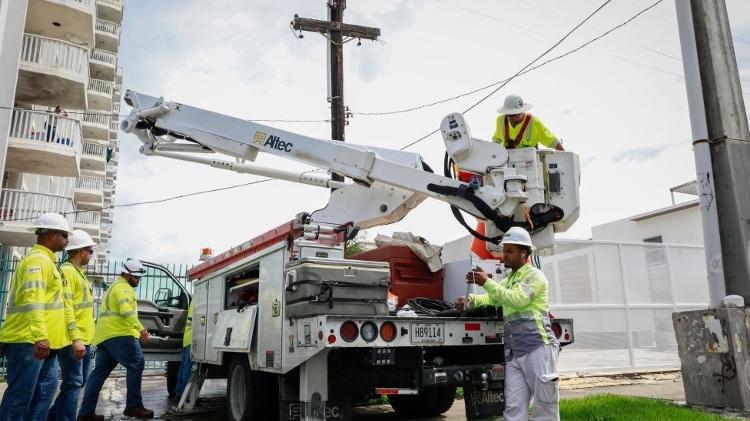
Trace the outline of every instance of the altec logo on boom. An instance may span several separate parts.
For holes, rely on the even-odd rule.
[[[279,136],[272,135],[268,135],[263,132],[258,131],[254,133],[252,145],[255,145],[267,147],[278,150],[287,152],[291,152],[293,145],[292,143],[281,140]]]

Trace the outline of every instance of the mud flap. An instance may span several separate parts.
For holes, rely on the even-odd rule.
[[[464,401],[467,420],[480,419],[490,417],[502,416],[505,405],[504,389],[501,382],[499,387],[483,390],[481,385],[464,386]]]

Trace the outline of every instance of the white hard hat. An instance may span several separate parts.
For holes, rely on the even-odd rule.
[[[141,277],[145,275],[146,271],[143,265],[139,260],[130,258],[124,263],[122,268],[121,273],[126,274],[137,277]]]
[[[525,102],[521,97],[517,95],[511,94],[505,98],[503,106],[497,109],[498,112],[505,115],[511,115],[524,113],[532,108],[532,104]]]
[[[76,229],[71,234],[68,239],[68,244],[65,250],[68,251],[82,249],[88,247],[95,246],[96,244],[92,238],[87,232],[82,230]]]
[[[502,244],[514,244],[534,248],[531,239],[530,234],[524,229],[520,227],[511,227],[506,232],[503,237]]]
[[[32,227],[28,228],[29,231],[34,232],[40,229],[44,229],[60,231],[71,233],[72,231],[70,228],[69,224],[65,217],[58,213],[51,213],[44,213],[33,221]]]

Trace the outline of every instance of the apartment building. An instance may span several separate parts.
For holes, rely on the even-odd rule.
[[[117,170],[118,143],[117,138],[121,96],[122,70],[118,65],[118,52],[124,0],[0,0],[0,173],[2,177],[0,196],[0,249],[6,259],[34,242],[33,235],[27,231],[33,219],[44,212],[59,212],[65,214],[72,226],[89,232],[100,245],[95,259],[103,263],[109,251]]]

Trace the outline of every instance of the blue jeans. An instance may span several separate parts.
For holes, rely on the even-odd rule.
[[[7,386],[0,404],[0,421],[15,421],[27,419],[27,416],[33,395],[29,392],[35,389],[38,376],[45,361],[33,359],[34,348],[33,344],[5,344],[4,352],[6,359]]]
[[[126,368],[127,372],[126,377],[127,392],[126,399],[126,409],[143,407],[141,391],[142,375],[145,365],[144,357],[139,342],[133,337],[115,337],[100,343],[97,347],[94,368],[87,381],[84,391],[83,401],[78,415],[94,416],[100,391],[105,381],[113,369],[119,364]]]
[[[61,383],[59,393],[49,413],[49,420],[66,421],[75,421],[77,411],[78,399],[83,382],[83,359],[77,361],[73,356],[72,346],[68,346],[60,350],[57,357],[61,373]],[[89,358],[90,346],[86,346],[86,356],[83,358]]]
[[[86,345],[86,354],[82,361],[82,385],[81,387],[85,386],[87,380],[89,376],[91,370],[92,352],[96,349],[90,345]]]
[[[180,399],[186,386],[191,373],[191,355],[190,357],[191,346],[189,345],[184,347],[182,353],[182,360],[180,368],[178,374],[177,381],[175,389],[176,398],[179,403]]]

